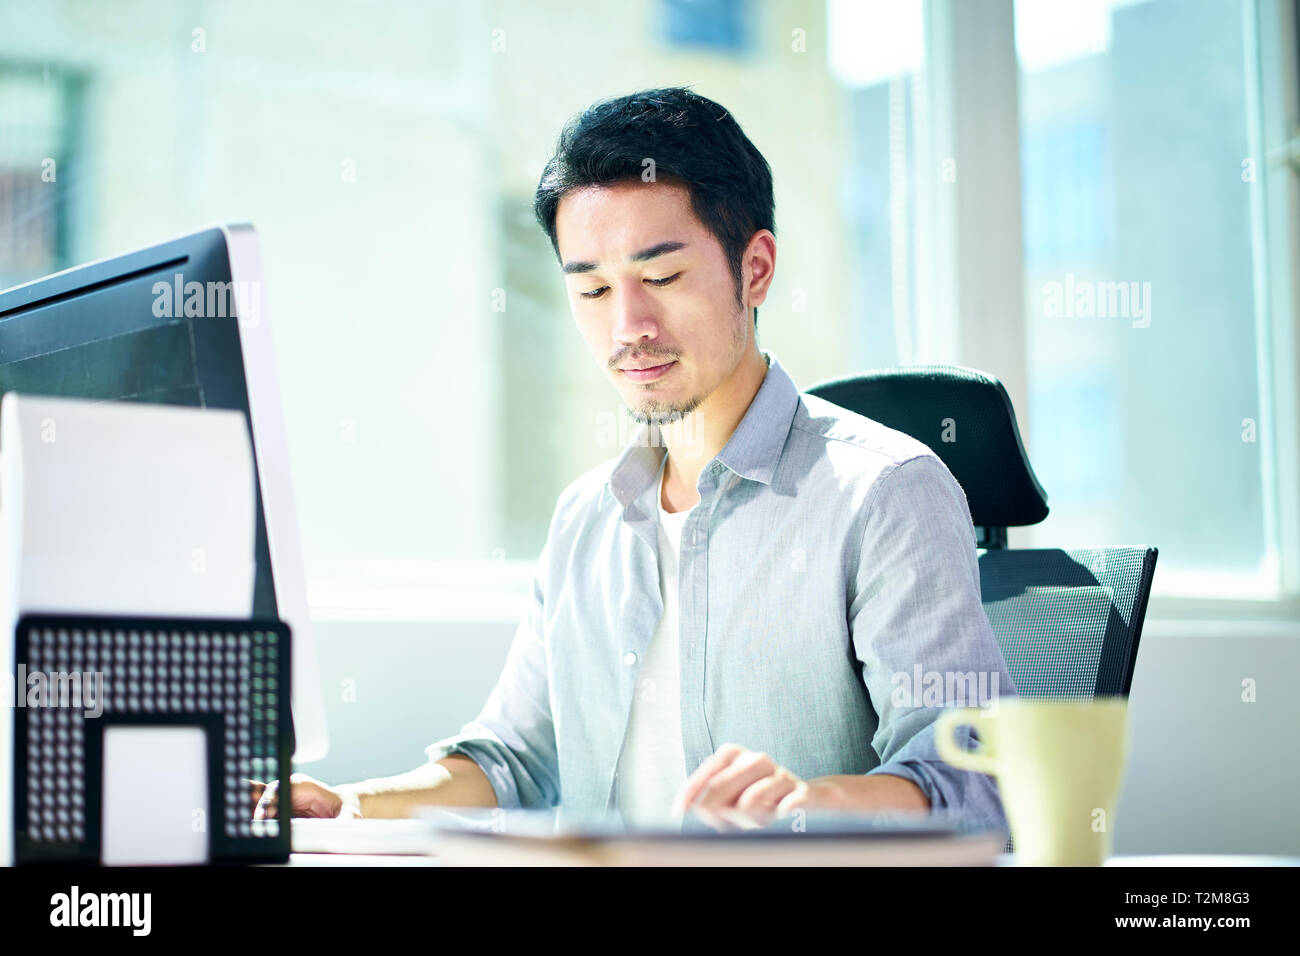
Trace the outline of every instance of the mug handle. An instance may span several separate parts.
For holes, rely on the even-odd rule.
[[[967,725],[975,727],[987,717],[987,711],[979,708],[956,708],[947,710],[940,714],[935,724],[935,742],[939,755],[944,761],[957,768],[979,772],[991,775],[996,773],[996,761],[990,750],[987,740],[979,744],[975,751],[965,751],[958,747],[952,734],[958,726]]]

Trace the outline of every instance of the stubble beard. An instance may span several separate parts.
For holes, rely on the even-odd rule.
[[[684,401],[675,403],[648,398],[629,408],[629,412],[633,420],[639,424],[654,426],[667,425],[684,419],[698,408],[711,392],[701,392]],[[733,316],[732,355],[732,368],[740,360],[747,344],[748,324],[747,312],[740,303]]]

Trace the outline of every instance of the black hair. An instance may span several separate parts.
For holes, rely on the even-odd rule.
[[[555,220],[559,202],[567,192],[582,187],[642,179],[647,168],[653,168],[654,179],[676,180],[688,189],[694,213],[721,245],[733,273],[738,303],[742,302],[742,255],[754,232],[765,229],[775,233],[773,182],[769,164],[724,107],[683,87],[647,90],[599,101],[568,122],[559,137],[554,155],[543,170],[534,199],[534,213],[559,257]]]

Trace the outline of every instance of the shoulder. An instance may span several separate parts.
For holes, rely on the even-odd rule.
[[[866,510],[881,498],[916,503],[942,503],[967,513],[964,492],[941,458],[930,447],[907,434],[811,394],[801,393],[792,424],[787,453],[793,455],[797,470],[825,469],[839,486],[851,490],[855,503]]]
[[[931,449],[917,439],[865,416],[843,408],[815,395],[801,393],[791,425],[790,450],[802,455],[831,456],[857,467],[865,475],[872,478],[880,477],[908,461],[921,458],[940,460]]]

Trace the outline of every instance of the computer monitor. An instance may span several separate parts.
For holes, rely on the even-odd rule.
[[[0,392],[159,403],[240,410],[246,415],[252,438],[257,486],[255,547],[256,573],[252,616],[285,620],[292,632],[292,710],[296,761],[321,760],[327,749],[325,711],[313,639],[258,239],[251,224],[216,226],[124,255],[103,259],[0,292]]]

